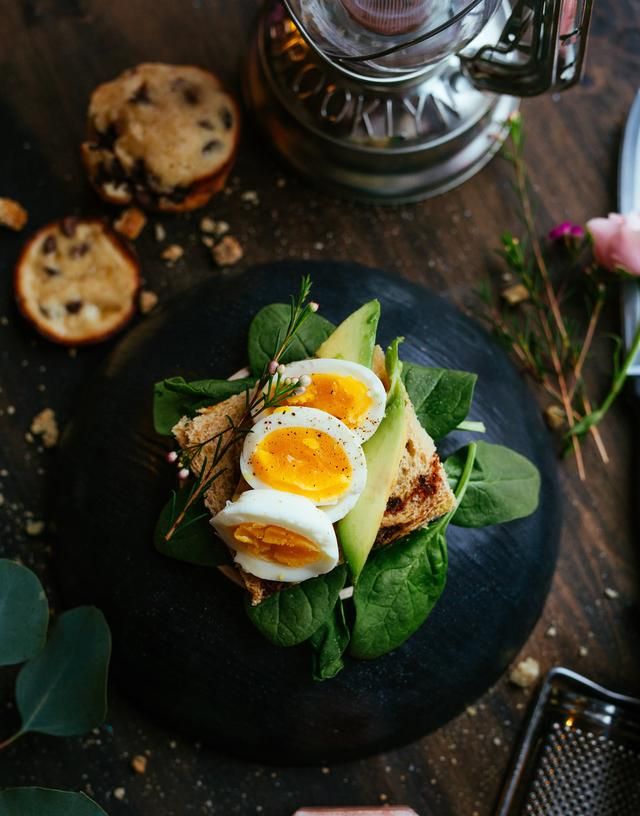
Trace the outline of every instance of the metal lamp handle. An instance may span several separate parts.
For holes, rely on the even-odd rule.
[[[483,46],[473,56],[462,56],[464,68],[476,87],[492,92],[522,97],[537,95],[549,90],[564,90],[581,79],[587,43],[593,0],[516,0],[512,13],[497,44]]]

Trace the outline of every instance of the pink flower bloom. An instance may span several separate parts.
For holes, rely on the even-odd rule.
[[[570,221],[565,221],[553,228],[548,234],[549,240],[554,241],[561,239],[571,238],[576,239],[581,239],[585,236],[585,231],[583,227]]]
[[[640,212],[635,212],[624,216],[613,212],[606,218],[595,218],[590,220],[587,225],[593,239],[595,258],[599,265],[611,271],[622,270],[631,275],[640,276]]]

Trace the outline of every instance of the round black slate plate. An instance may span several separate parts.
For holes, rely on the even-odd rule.
[[[219,747],[264,761],[302,763],[358,757],[401,745],[443,725],[494,683],[520,648],[540,614],[554,568],[559,526],[559,507],[554,458],[534,401],[505,355],[477,325],[436,295],[393,277],[352,264],[286,262],[250,269],[199,287],[144,321],[122,341],[85,393],[78,396],[77,414],[64,435],[59,499],[59,577],[65,604],[95,603],[105,611],[114,635],[114,677],[142,706],[176,726]],[[247,327],[257,309],[269,302],[286,300],[297,288],[302,271],[313,275],[313,293],[326,317],[337,322],[366,300],[377,297],[383,306],[379,337],[385,345],[397,334],[405,335],[402,356],[409,361],[478,372],[479,379],[471,418],[485,421],[488,440],[509,445],[534,460],[543,475],[541,507],[534,517],[497,528],[478,530],[449,529],[450,566],[446,592],[423,628],[400,649],[373,662],[351,661],[337,679],[319,684],[310,680],[310,655],[304,646],[286,650],[270,646],[252,627],[244,613],[240,590],[216,571],[182,564],[157,554],[152,545],[153,525],[175,477],[162,455],[170,444],[154,435],[151,419],[153,381],[180,374],[188,378],[225,377],[245,364]],[[465,442],[464,434],[440,447],[446,452]]]

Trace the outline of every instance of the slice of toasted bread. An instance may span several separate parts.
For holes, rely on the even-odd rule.
[[[375,545],[377,547],[386,545],[448,512],[455,504],[455,497],[450,488],[432,439],[419,422],[413,406],[407,396],[405,404],[406,408],[408,433],[406,447],[378,534]]]
[[[216,436],[230,427],[230,419],[235,425],[240,422],[246,409],[246,397],[244,393],[239,393],[213,406],[201,410],[195,418],[183,417],[174,427],[172,431],[181,448],[186,449],[195,445],[204,445],[191,462],[191,468],[195,476],[199,474],[206,459],[209,466],[212,462],[215,454],[217,440]],[[216,469],[220,473],[206,492],[204,499],[207,509],[214,515],[222,509],[228,501],[233,499],[240,477],[240,467],[239,462],[242,440],[240,439],[225,452]],[[222,444],[226,443],[230,437],[229,433]]]

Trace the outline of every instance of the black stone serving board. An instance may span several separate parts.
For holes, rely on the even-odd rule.
[[[83,393],[79,393],[75,418],[63,436],[58,502],[58,576],[65,604],[93,603],[104,610],[113,632],[113,678],[144,708],[171,724],[224,750],[269,762],[306,763],[359,757],[404,744],[442,726],[495,683],[528,636],[541,611],[555,566],[560,516],[554,455],[534,399],[505,354],[479,326],[437,295],[395,277],[354,264],[319,262],[282,262],[241,271],[199,287],[157,312],[125,337]],[[288,300],[303,272],[311,273],[322,314],[336,323],[368,299],[378,297],[383,308],[378,337],[383,345],[403,334],[402,358],[410,361],[477,372],[479,376],[471,418],[485,422],[488,441],[505,444],[534,460],[542,474],[541,506],[532,518],[476,531],[451,527],[448,535],[450,558],[448,581],[442,598],[422,629],[398,650],[374,661],[351,661],[337,678],[318,684],[311,679],[308,648],[278,649],[264,640],[246,618],[241,591],[215,570],[185,565],[159,555],[152,546],[152,527],[175,479],[174,469],[163,461],[171,442],[155,435],[152,425],[152,390],[154,381],[178,374],[188,378],[225,377],[246,364],[246,335],[251,318],[265,303]],[[439,447],[445,455],[471,437],[458,432]]]

